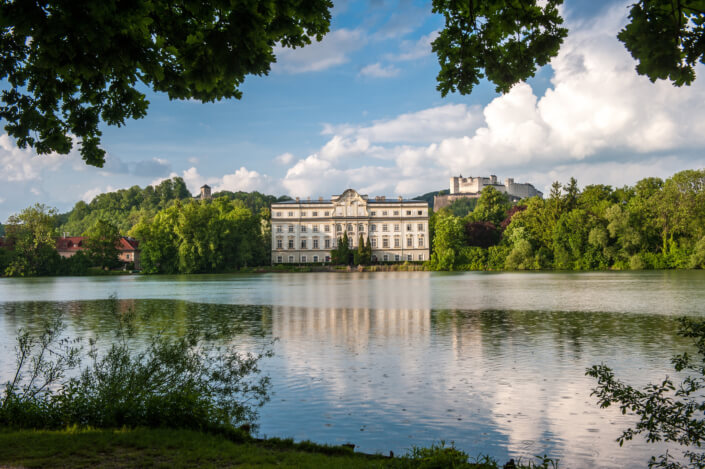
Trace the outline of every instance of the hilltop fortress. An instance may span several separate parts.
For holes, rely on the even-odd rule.
[[[515,183],[513,178],[506,178],[503,184],[499,182],[496,175],[491,175],[488,177],[470,177],[464,178],[461,176],[450,178],[450,190],[448,195],[438,195],[434,197],[434,210],[450,205],[455,200],[465,198],[479,198],[484,187],[492,187],[501,192],[507,194],[512,201],[516,201],[525,198],[536,196],[543,197],[542,192],[538,191],[531,183]]]

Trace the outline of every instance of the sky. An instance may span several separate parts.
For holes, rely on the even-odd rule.
[[[627,20],[628,3],[613,1],[567,0],[562,8],[569,34],[557,56],[526,83],[517,84],[507,95],[497,95],[492,84],[483,82],[469,95],[452,94],[442,98],[435,86],[439,66],[429,44],[443,25],[443,17],[431,13],[431,2],[408,0],[336,0],[330,32],[322,41],[301,49],[277,49],[277,60],[268,76],[246,78],[242,99],[208,103],[169,100],[167,96],[144,89],[150,102],[148,116],[119,128],[104,126],[102,144],[108,155],[103,169],[84,165],[76,150],[68,155],[37,155],[30,149],[19,149],[5,131],[0,129],[0,222],[37,201],[67,212],[79,200],[89,201],[98,194],[136,185],[143,186],[180,175],[194,195],[205,182],[215,190],[253,191],[276,195],[328,197],[351,187],[364,194],[408,197],[448,188],[450,176],[496,176],[531,183],[546,194],[552,182],[576,178],[580,186],[599,183],[620,186],[651,176],[666,178],[678,171],[705,167],[705,69],[699,65],[693,86],[678,88],[664,81],[653,83],[636,73],[633,59],[615,36]]]

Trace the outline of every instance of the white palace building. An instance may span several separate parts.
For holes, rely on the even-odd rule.
[[[427,202],[397,198],[376,197],[372,200],[350,188],[343,193],[328,200],[303,200],[299,199],[271,204],[272,250],[271,248],[272,264],[291,263],[317,263],[330,262],[330,251],[337,246],[337,242],[346,231],[352,248],[357,248],[360,235],[370,240],[373,261],[425,261],[429,259],[429,242],[428,225],[429,211]]]

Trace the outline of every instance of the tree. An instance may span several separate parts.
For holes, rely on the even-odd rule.
[[[349,265],[352,260],[351,257],[352,253],[350,252],[349,239],[346,230],[342,237],[338,238],[337,245],[331,252],[331,261],[333,264],[344,265]]]
[[[453,270],[456,264],[457,254],[463,246],[464,234],[464,228],[460,219],[452,215],[439,213],[435,223],[435,234],[433,240],[433,253],[431,257],[431,264],[435,270]]]
[[[239,88],[247,75],[266,75],[275,59],[274,46],[303,47],[329,31],[331,0],[268,0],[253,2],[238,0],[221,0],[201,2],[153,0],[82,2],[59,1],[31,2],[9,0],[0,3],[0,79],[9,85],[1,94],[0,118],[7,121],[5,128],[21,148],[32,147],[41,155],[54,151],[65,155],[72,149],[74,136],[80,140],[80,153],[87,164],[103,167],[106,152],[100,148],[100,123],[121,126],[127,120],[145,117],[149,103],[141,89],[148,87],[154,91],[167,93],[170,99],[195,99],[207,102],[228,98],[240,98],[243,92]]]
[[[705,419],[703,415],[705,408],[705,400],[702,392],[705,387],[705,321],[686,318],[680,318],[679,334],[692,340],[697,350],[698,359],[687,353],[675,356],[672,361],[677,372],[685,376],[682,382],[677,385],[669,376],[655,384],[650,384],[641,389],[637,389],[618,380],[611,369],[604,364],[594,366],[587,369],[586,374],[597,379],[597,385],[592,394],[597,396],[600,407],[604,408],[617,404],[623,414],[631,413],[637,416],[638,420],[635,426],[624,431],[618,439],[620,445],[639,434],[644,434],[648,442],[664,441],[677,443],[686,447],[701,447],[705,442]],[[657,457],[652,457],[648,467],[660,467],[674,469],[683,467],[676,457],[668,453]],[[705,453],[686,450],[684,455],[690,463],[688,467],[701,468],[705,465]]]
[[[497,244],[500,240],[500,232],[492,222],[469,222],[465,224],[465,241],[468,246],[478,246],[486,249]]]
[[[563,0],[501,0],[490,2],[479,0],[460,1],[456,0],[433,0],[433,12],[444,15],[446,25],[431,45],[437,55],[441,68],[437,78],[437,87],[444,97],[449,92],[471,93],[474,87],[485,77],[495,85],[498,92],[507,92],[514,84],[533,76],[537,68],[546,64],[556,55],[568,31],[562,27],[563,19],[558,8]],[[658,79],[669,79],[675,86],[690,85],[695,78],[694,66],[705,61],[705,6],[701,0],[637,0],[630,8],[630,23],[617,35],[637,62],[636,73],[647,76],[652,82]]]
[[[507,92],[513,85],[534,75],[537,68],[547,64],[558,52],[560,46],[569,31],[559,26],[564,22],[557,8],[563,0],[549,0],[543,3],[536,0],[506,0],[490,2],[479,0],[460,1],[456,0],[433,0],[433,12],[444,15],[445,27],[431,45],[437,55],[441,68],[437,77],[438,83],[437,88],[443,96],[456,91],[466,95],[485,77],[495,84],[497,92]]]
[[[507,212],[511,205],[506,194],[500,192],[493,187],[489,186],[484,188],[478,201],[475,209],[471,215],[472,221],[487,222],[492,222],[495,226],[500,224],[507,217]]]
[[[9,217],[6,225],[7,237],[14,246],[15,253],[4,273],[9,276],[23,276],[46,275],[54,273],[60,257],[56,251],[56,233],[55,229],[56,209],[47,207],[42,204],[37,204],[21,211],[20,214]]]
[[[85,244],[92,260],[94,264],[102,268],[116,268],[120,263],[118,258],[119,252],[117,247],[121,236],[116,226],[105,220],[99,220],[84,234],[87,238]]]

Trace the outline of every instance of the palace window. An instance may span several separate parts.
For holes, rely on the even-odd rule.
[[[363,232],[364,232],[364,226],[363,224],[359,224],[358,229],[358,231]]]
[[[341,232],[342,230],[342,226],[341,224],[337,224],[336,226],[336,230],[337,232]]]
[[[412,224],[407,224],[406,226],[406,230],[408,231],[412,231]]]
[[[418,247],[420,248],[424,247],[424,240],[423,236],[420,236],[418,239]]]
[[[370,231],[376,231],[376,224],[371,224],[370,227]]]
[[[317,225],[313,225],[312,230],[314,232],[319,232],[319,226]]]
[[[288,248],[290,249],[294,249],[294,241],[295,240],[291,239],[289,240],[288,241]]]
[[[324,242],[324,247],[326,248],[330,248],[330,241],[329,239],[325,239]]]
[[[277,256],[277,263],[281,264],[283,261],[283,257],[281,256]]]
[[[418,260],[421,261],[425,260],[424,259],[424,255],[423,254],[419,254],[418,256]]]
[[[395,224],[394,226],[394,230],[395,232],[399,232],[400,230],[400,226],[399,224]]]
[[[317,211],[313,211],[312,214],[313,217],[317,217],[318,216],[318,212]]]
[[[397,210],[395,210],[394,213],[395,216],[398,216],[399,215],[399,211]]]
[[[387,232],[388,230],[388,225],[384,224],[382,226],[382,230],[383,232]]]
[[[407,247],[411,248],[412,246],[413,248],[413,239],[412,237],[408,237],[407,240]]]
[[[422,210],[418,210],[417,213],[418,216],[422,216],[423,215],[423,211]]]
[[[329,211],[325,211],[324,214],[327,218],[328,217],[330,212]]]
[[[288,232],[293,233],[294,231],[294,226],[292,225],[288,225]]]
[[[324,225],[324,232],[329,232],[330,230],[330,226],[328,225]]]
[[[398,238],[394,238],[394,244],[395,248],[399,248],[401,243],[400,244],[400,239]]]
[[[383,256],[383,261],[386,261],[384,262],[388,261],[388,256],[389,255],[385,254]]]
[[[421,223],[417,225],[417,229],[419,232],[423,232],[424,230],[424,225],[425,224]]]
[[[307,257],[306,255],[302,255],[301,257],[301,261],[302,263],[306,263],[307,261]]]
[[[319,240],[317,239],[313,239],[313,247],[314,249],[318,249],[319,245]]]
[[[288,214],[289,217],[293,217],[294,216],[294,212],[293,211],[289,211]]]
[[[308,212],[302,211],[301,213],[301,217],[305,217],[307,213]]]
[[[281,225],[277,225],[276,227],[276,231],[277,233],[281,233],[282,231],[282,227]]]
[[[411,216],[412,215],[412,211],[411,210],[407,210],[406,213],[407,216]]]
[[[283,247],[283,240],[279,239],[277,241],[277,249],[282,249]]]
[[[301,225],[301,232],[307,232],[307,226],[305,225]]]
[[[383,238],[383,248],[388,248],[389,246],[389,239],[387,238]]]
[[[290,256],[292,255],[288,256],[288,261],[289,263],[293,263],[294,261],[294,256]]]
[[[383,216],[387,216],[388,212],[387,211],[383,211],[382,214]]]
[[[307,247],[307,241],[306,239],[302,239],[301,242],[301,247],[302,249],[306,249]]]
[[[331,259],[330,256],[325,256],[325,262],[330,262]]]
[[[396,254],[394,257],[396,258],[394,260],[398,262],[400,259],[400,255]]]
[[[373,247],[377,247],[377,240],[376,238],[372,238],[371,241],[371,246]]]
[[[313,262],[316,263],[318,262],[319,258],[318,256],[314,255],[313,258]]]
[[[276,217],[280,217],[282,216],[282,212],[276,212]]]
[[[376,211],[371,211],[371,216],[376,216]]]
[[[407,256],[407,261],[412,261],[412,256],[413,255],[409,254]]]
[[[353,225],[351,224],[347,224],[347,231],[348,231],[352,232],[353,230]]]

